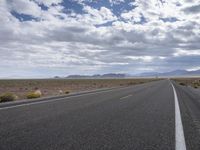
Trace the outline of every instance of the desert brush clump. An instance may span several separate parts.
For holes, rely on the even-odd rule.
[[[33,92],[29,92],[26,96],[28,99],[39,98],[42,96],[42,92],[39,90],[37,90]]]
[[[17,96],[14,94],[10,93],[6,93],[1,95],[0,96],[0,102],[6,102],[13,101],[17,99]]]
[[[198,88],[199,86],[199,84],[195,83],[191,85],[193,86],[191,87]]]
[[[180,82],[179,85],[186,86],[186,84],[182,82]]]
[[[194,80],[196,81],[192,82],[192,87],[197,88],[199,88],[200,87],[200,83],[199,80]]]
[[[69,94],[71,92],[69,91],[65,91],[65,94]]]

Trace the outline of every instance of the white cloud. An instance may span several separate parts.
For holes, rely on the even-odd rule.
[[[117,5],[123,2],[125,2],[125,0],[110,0],[108,1],[112,4],[110,5],[115,5],[113,4]]]
[[[177,57],[184,56],[200,56],[200,49],[198,50],[179,50],[181,49],[177,50],[174,54],[173,52],[173,56]]]
[[[50,6],[53,4],[57,5],[58,4],[62,2],[64,0],[34,0],[37,2],[41,4],[45,4],[44,5],[49,7]]]
[[[54,70],[61,70],[61,72],[66,74],[83,73],[87,72],[88,74],[93,73],[116,72],[120,70],[120,72],[133,73],[136,71],[155,70],[164,71],[165,69],[170,70],[176,69],[176,67],[189,68],[195,67],[195,65],[199,66],[200,46],[200,31],[199,14],[195,12],[193,6],[199,5],[195,0],[194,3],[183,0],[173,0],[160,2],[156,0],[144,1],[146,0],[137,0],[131,4],[138,7],[129,11],[123,11],[119,18],[114,12],[114,11],[104,6],[97,8],[84,4],[84,0],[78,0],[83,7],[84,13],[77,13],[73,10],[72,13],[65,13],[66,9],[60,4],[61,0],[55,1],[48,1],[37,0],[37,3],[29,0],[18,0],[17,2],[13,0],[3,0],[0,4],[0,13],[5,15],[0,16],[0,46],[1,71],[11,68],[15,65],[19,70],[26,70],[38,68]],[[16,17],[11,14],[11,10],[38,18],[38,20],[19,21]],[[112,1],[113,5],[120,5],[120,3],[126,3],[121,0]],[[48,7],[48,10],[42,10],[38,3],[42,3]],[[196,60],[189,64],[192,59]],[[173,17],[176,20],[169,20]],[[186,12],[190,10],[190,13]]]
[[[127,56],[127,58],[134,60],[141,60],[145,62],[151,62],[154,58],[151,56]]]
[[[17,0],[17,2],[13,0],[9,0],[7,4],[7,5],[10,9],[11,11],[15,11],[20,14],[25,14],[30,15],[35,17],[39,17],[41,15],[42,11],[41,9],[35,2],[27,0]]]
[[[193,67],[185,70],[189,71],[193,71],[200,70],[200,66],[195,66],[197,67]]]
[[[91,24],[93,25],[106,23],[107,22],[116,20],[117,18],[111,11],[111,10],[105,7],[101,7],[98,11],[98,9],[95,9],[89,6],[84,6],[84,11],[88,14],[82,15],[80,16],[80,20],[87,24]]]
[[[121,15],[124,19],[129,20],[135,22],[140,22],[142,17],[143,17],[147,20],[145,21],[153,21],[158,20],[161,18],[175,18],[178,20],[183,20],[192,19],[194,20],[198,18],[200,18],[195,15],[189,15],[189,12],[198,12],[199,4],[200,1],[198,0],[193,2],[189,2],[184,0],[172,0],[168,1],[162,0],[163,1],[157,0],[148,0],[150,1],[142,0],[137,0],[131,4],[137,7],[136,8],[128,12],[122,13]]]
[[[147,62],[145,63],[151,62],[158,59],[163,60],[166,58],[162,56],[127,56],[126,58],[136,61],[140,61]]]

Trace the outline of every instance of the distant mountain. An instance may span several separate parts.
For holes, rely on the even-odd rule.
[[[117,78],[123,78],[127,76],[124,74],[117,74],[111,73],[109,74],[105,74],[101,75],[101,77],[106,78],[114,78],[112,77]]]
[[[91,76],[81,75],[70,75],[65,78],[76,79],[89,78]]]
[[[139,76],[144,77],[152,76],[155,76],[160,73],[156,72],[145,72],[140,74],[135,76]]]
[[[191,75],[200,75],[200,70],[195,70],[197,71],[189,71],[188,74]]]
[[[107,74],[102,74],[104,75],[97,74],[89,76],[90,75],[70,75],[65,78],[74,79],[80,79],[95,78],[125,78],[126,76],[126,74],[120,74],[111,73]]]
[[[175,70],[173,71],[160,73],[158,72],[147,72],[139,74],[134,75],[124,74],[119,74],[113,73],[105,74],[99,75],[101,74],[89,75],[70,75],[65,78],[70,79],[96,79],[113,78],[123,78],[140,77],[176,77],[193,76],[200,76],[200,70],[193,71],[181,70]],[[53,78],[64,78],[62,77],[56,76]]]
[[[159,73],[158,76],[178,76],[187,75],[188,73],[188,71],[184,70],[174,70],[174,71],[162,73]]]

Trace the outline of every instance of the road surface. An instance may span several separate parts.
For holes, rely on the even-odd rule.
[[[200,150],[200,92],[191,88],[178,85],[172,81],[168,80],[159,81],[133,86],[93,92],[60,98],[46,99],[41,101],[5,104],[0,105],[0,150],[185,150]]]

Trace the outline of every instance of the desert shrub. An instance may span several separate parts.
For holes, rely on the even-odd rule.
[[[185,86],[185,83],[181,82],[179,84],[183,86]]]
[[[134,82],[129,82],[128,85],[134,85]]]
[[[65,94],[69,94],[71,92],[69,91],[65,91]]]
[[[0,102],[4,102],[13,101],[17,99],[17,96],[11,93],[6,93],[0,96]]]
[[[198,88],[199,87],[199,83],[197,82],[193,82],[192,85],[194,88]]]
[[[63,94],[63,91],[61,90],[57,91],[60,93],[58,94]]]
[[[197,82],[195,82],[194,85],[199,86],[200,86],[200,84]]]
[[[192,84],[192,87],[197,88],[198,88],[199,84],[198,86],[198,82],[197,84],[196,82]]]
[[[29,99],[38,98],[42,96],[42,94],[40,90],[35,90],[37,91],[28,93],[26,97]]]

